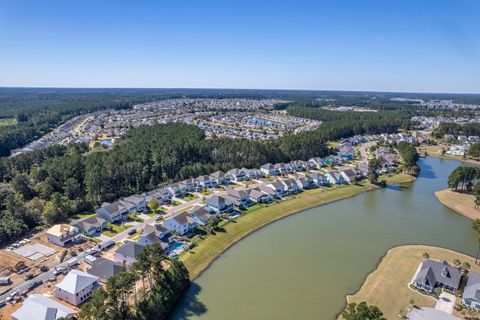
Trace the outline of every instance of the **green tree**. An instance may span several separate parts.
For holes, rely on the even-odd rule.
[[[475,231],[480,235],[480,223],[480,219],[476,219],[476,220],[472,222],[472,226]],[[479,235],[478,243],[478,247],[476,255],[475,263],[476,265],[478,264],[477,260],[478,261],[480,250],[480,237]]]
[[[345,320],[387,320],[383,316],[383,314],[378,307],[374,306],[368,306],[366,302],[364,301],[358,304],[354,303],[349,303],[345,311],[342,312],[342,318]]]
[[[148,201],[147,205],[152,212],[155,213],[156,213],[160,206],[158,199],[154,198],[153,198],[149,201]]]
[[[100,287],[93,291],[91,298],[81,306],[81,309],[78,315],[78,320],[102,320],[107,319],[107,306],[105,302],[107,298],[107,294],[105,290],[101,287]]]
[[[471,145],[468,151],[468,156],[473,158],[477,160],[480,158],[480,142],[478,142]]]
[[[14,191],[20,193],[25,198],[23,199],[29,200],[34,196],[34,192],[30,186],[29,183],[27,176],[23,174],[19,173],[17,173],[11,182],[11,185]]]
[[[368,163],[368,175],[370,182],[375,183],[377,182],[378,178],[378,170],[379,170],[381,166],[381,162],[380,159],[379,159],[375,157],[375,158],[370,159]]]

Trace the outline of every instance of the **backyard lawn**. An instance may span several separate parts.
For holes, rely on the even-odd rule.
[[[197,199],[199,198],[195,195],[190,193],[186,193],[188,194],[181,200],[183,200],[187,202]]]
[[[126,230],[127,228],[124,227],[116,224],[111,223],[108,228],[101,233],[105,235],[105,236],[112,237],[119,233],[120,233]]]
[[[347,296],[347,302],[358,302],[365,301],[369,304],[375,305],[381,309],[386,319],[395,319],[406,315],[413,304],[420,307],[434,307],[436,302],[433,297],[424,295],[412,290],[408,286],[420,263],[424,260],[423,253],[428,253],[431,259],[438,260],[447,260],[451,265],[454,259],[458,259],[463,262],[468,261],[471,266],[471,271],[480,272],[480,267],[475,265],[474,258],[442,248],[419,245],[406,245],[391,249],[381,261],[376,270],[369,275],[359,291],[353,295]]]
[[[89,213],[84,213],[76,214],[74,217],[74,219],[82,219],[91,217],[96,215],[95,213],[87,212]]]

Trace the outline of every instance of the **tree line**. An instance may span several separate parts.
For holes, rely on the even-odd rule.
[[[189,274],[183,263],[175,259],[170,259],[163,254],[162,250],[158,244],[144,247],[137,257],[137,261],[133,264],[129,270],[124,270],[108,279],[105,290],[100,287],[94,291],[91,298],[83,304],[78,315],[78,320],[161,320],[165,319],[183,292],[190,284]]]
[[[434,137],[439,138],[443,138],[446,134],[450,134],[456,136],[460,135],[473,136],[480,136],[480,124],[476,123],[465,123],[465,124],[449,122],[442,122],[433,132]]]

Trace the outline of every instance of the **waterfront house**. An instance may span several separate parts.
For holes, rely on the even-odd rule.
[[[132,209],[138,212],[142,212],[146,210],[146,200],[144,196],[138,195],[134,195],[127,197],[123,198],[123,201],[127,202],[132,204],[134,208]]]
[[[88,236],[93,236],[102,232],[107,226],[108,222],[104,219],[98,216],[92,216],[86,218],[80,219],[73,223],[72,225],[80,230],[84,234]]]
[[[54,295],[58,298],[71,304],[72,305],[77,306],[90,298],[93,291],[94,290],[99,287],[99,281],[98,277],[89,274],[80,270],[74,269],[69,272],[62,281],[55,286]]]
[[[161,239],[165,239],[170,234],[170,230],[162,224],[156,224],[152,225],[148,224],[143,228],[143,231],[138,241],[139,244],[146,245],[150,245],[156,243],[162,243]]]
[[[315,157],[308,160],[309,165],[310,163],[310,168],[315,169],[320,169],[323,165],[324,167],[324,161],[319,157]]]
[[[357,174],[355,170],[352,168],[347,168],[345,169],[340,171],[340,173],[342,176],[345,182],[350,183],[350,184],[355,182],[357,178]]]
[[[345,181],[344,180],[343,176],[339,173],[336,171],[332,170],[325,174],[325,176],[329,184],[344,184]]]
[[[273,198],[280,198],[279,194],[271,187],[261,184],[263,185],[259,185],[258,188],[260,191],[272,197]]]
[[[121,264],[101,257],[96,259],[92,262],[91,267],[87,269],[87,273],[93,276],[97,277],[100,282],[105,283],[107,282],[109,278],[121,272],[126,270],[125,265]]]
[[[300,191],[299,185],[297,183],[294,179],[287,178],[282,180],[281,181],[285,187],[286,191],[286,193],[291,194],[298,194]]]
[[[293,160],[295,161],[291,161],[289,164],[293,172],[302,172],[308,169],[308,166],[305,161],[299,160]]]
[[[316,185],[316,184],[313,179],[307,176],[303,177],[299,177],[293,180],[297,183],[297,184],[300,189],[310,189],[315,187]]]
[[[206,205],[208,206],[218,213],[224,213],[229,212],[233,210],[233,203],[224,197],[216,195],[212,195],[205,200]]]
[[[128,217],[129,211],[127,207],[125,207],[122,203],[118,202],[113,202],[115,203],[103,203],[101,207],[96,210],[96,214],[101,217],[111,222],[120,222],[126,220]]]
[[[269,163],[268,163],[261,166],[260,169],[266,176],[277,176],[281,173],[280,172],[273,164]]]
[[[218,213],[209,207],[207,206],[199,206],[189,212],[191,216],[195,218],[197,220],[197,224],[204,226],[212,219],[218,217]]]
[[[433,292],[435,288],[439,287],[452,292],[456,291],[458,289],[461,277],[461,272],[456,268],[451,266],[445,261],[440,262],[428,259],[425,259],[420,265],[412,280],[412,284],[419,289],[429,292]]]
[[[247,207],[251,205],[252,205],[252,203],[248,194],[245,189],[231,189],[227,191],[227,194],[232,197],[239,200],[243,205],[243,206]]]
[[[45,295],[41,294],[32,294],[27,297],[23,303],[21,307],[11,314],[11,320],[54,320],[62,318],[67,319],[74,318],[76,311],[57,301]]]
[[[269,187],[276,193],[277,197],[279,197],[280,198],[285,196],[287,192],[287,187],[282,182],[277,180],[277,181],[272,182],[265,184],[268,188]]]
[[[316,186],[323,186],[328,185],[328,180],[325,176],[325,175],[315,172],[313,172],[307,175],[307,177],[313,181]]]
[[[187,212],[183,212],[179,214],[164,221],[163,225],[170,231],[174,231],[181,235],[187,234],[188,233],[194,229],[197,225],[197,223],[196,219]]]
[[[243,181],[248,180],[248,177],[245,171],[241,169],[239,169],[235,168],[237,169],[232,169],[227,172],[227,176],[229,177],[231,181],[239,182]]]
[[[73,243],[79,239],[80,235],[80,231],[77,227],[66,224],[57,224],[48,229],[46,233],[48,241],[55,244],[63,247]]]
[[[131,265],[135,262],[138,255],[143,249],[144,245],[141,244],[133,241],[125,241],[125,243],[116,249],[114,255],[114,261],[122,265]]]
[[[469,272],[468,276],[468,280],[463,292],[462,301],[463,304],[480,312],[480,274],[475,272]]]
[[[221,171],[217,171],[213,173],[210,176],[217,185],[230,185],[231,181],[230,180],[230,176]]]
[[[267,193],[263,192],[258,188],[250,188],[252,189],[247,189],[246,191],[251,201],[255,203],[269,203],[273,202],[273,196]]]
[[[239,199],[232,196],[228,194],[225,195],[221,197],[223,197],[228,201],[232,203],[233,205],[233,210],[239,212],[246,209],[246,207]]]

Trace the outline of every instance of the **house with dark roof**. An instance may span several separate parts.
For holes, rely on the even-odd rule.
[[[265,175],[261,170],[257,169],[249,169],[243,168],[240,170],[244,171],[248,179],[258,179],[264,177]]]
[[[312,178],[311,178],[307,176],[302,176],[294,179],[293,179],[297,184],[300,189],[311,189],[315,187],[316,187],[316,185]]]
[[[139,244],[145,245],[149,245],[157,243],[164,247],[168,246],[169,241],[167,238],[171,231],[161,223],[152,225],[148,224],[143,228],[143,231],[138,241]],[[162,245],[162,242],[166,243],[166,245]]]
[[[204,175],[197,178],[196,181],[200,187],[201,186],[203,188],[212,188],[216,187],[216,183],[214,179],[211,177],[207,175]]]
[[[312,169],[321,169],[321,167],[325,165],[324,161],[319,157],[316,157],[309,159],[308,162],[311,166]]]
[[[233,203],[224,197],[216,195],[212,195],[205,200],[206,205],[218,213],[224,213],[231,212],[233,209]]]
[[[357,178],[357,174],[355,170],[352,168],[347,168],[342,170],[341,169],[340,173],[345,181],[348,183],[353,183],[355,182]]]
[[[274,191],[277,196],[278,197],[280,198],[285,196],[287,192],[287,188],[282,182],[277,180],[277,181],[270,182],[265,184],[265,186],[269,187]]]
[[[312,180],[315,184],[317,186],[324,186],[329,184],[328,179],[323,174],[315,172],[313,172],[309,174],[308,173],[307,177]]]
[[[463,293],[462,300],[463,304],[480,312],[480,274],[475,272],[469,272],[468,276],[468,280]]]
[[[214,210],[207,206],[198,206],[189,212],[191,216],[197,219],[198,224],[205,226],[211,219],[218,217],[218,213],[214,211]]]
[[[80,219],[76,221],[72,224],[73,226],[78,228],[81,232],[88,236],[93,236],[102,232],[107,226],[108,222],[104,219],[98,216],[93,216],[81,219]]]
[[[254,203],[252,203],[248,194],[245,189],[229,189],[227,192],[228,195],[236,199],[241,202],[243,206],[248,207],[252,205]]]
[[[168,185],[164,188],[174,197],[181,198],[185,196],[187,192],[187,186],[184,184],[180,182],[176,182]]]
[[[92,264],[90,268],[87,269],[87,273],[94,276],[98,278],[100,282],[105,283],[107,282],[109,278],[117,274],[122,271],[125,271],[126,269],[124,265],[104,258],[97,258]]]
[[[426,259],[419,266],[412,280],[412,284],[419,289],[429,292],[433,292],[434,289],[438,287],[450,291],[455,291],[458,289],[461,277],[461,272],[456,268],[451,266],[445,261],[440,262],[428,259]]]
[[[339,172],[332,170],[325,174],[325,176],[329,184],[344,184],[345,182],[344,178],[343,177]]]
[[[174,231],[182,235],[186,234],[195,228],[198,224],[196,219],[187,212],[183,212],[165,220],[163,224],[168,230],[172,232]]]
[[[300,191],[300,189],[297,183],[294,179],[287,178],[280,181],[282,182],[286,189],[286,193],[291,194],[298,194]]]
[[[143,250],[144,246],[136,242],[132,241],[125,241],[125,243],[116,249],[115,253],[114,254],[114,261],[123,265],[131,265],[135,262],[137,257],[139,253]]]
[[[103,203],[101,207],[96,210],[96,214],[104,219],[111,222],[120,222],[126,220],[127,220],[129,212],[129,208],[125,207],[121,202],[116,202],[112,203]]]

